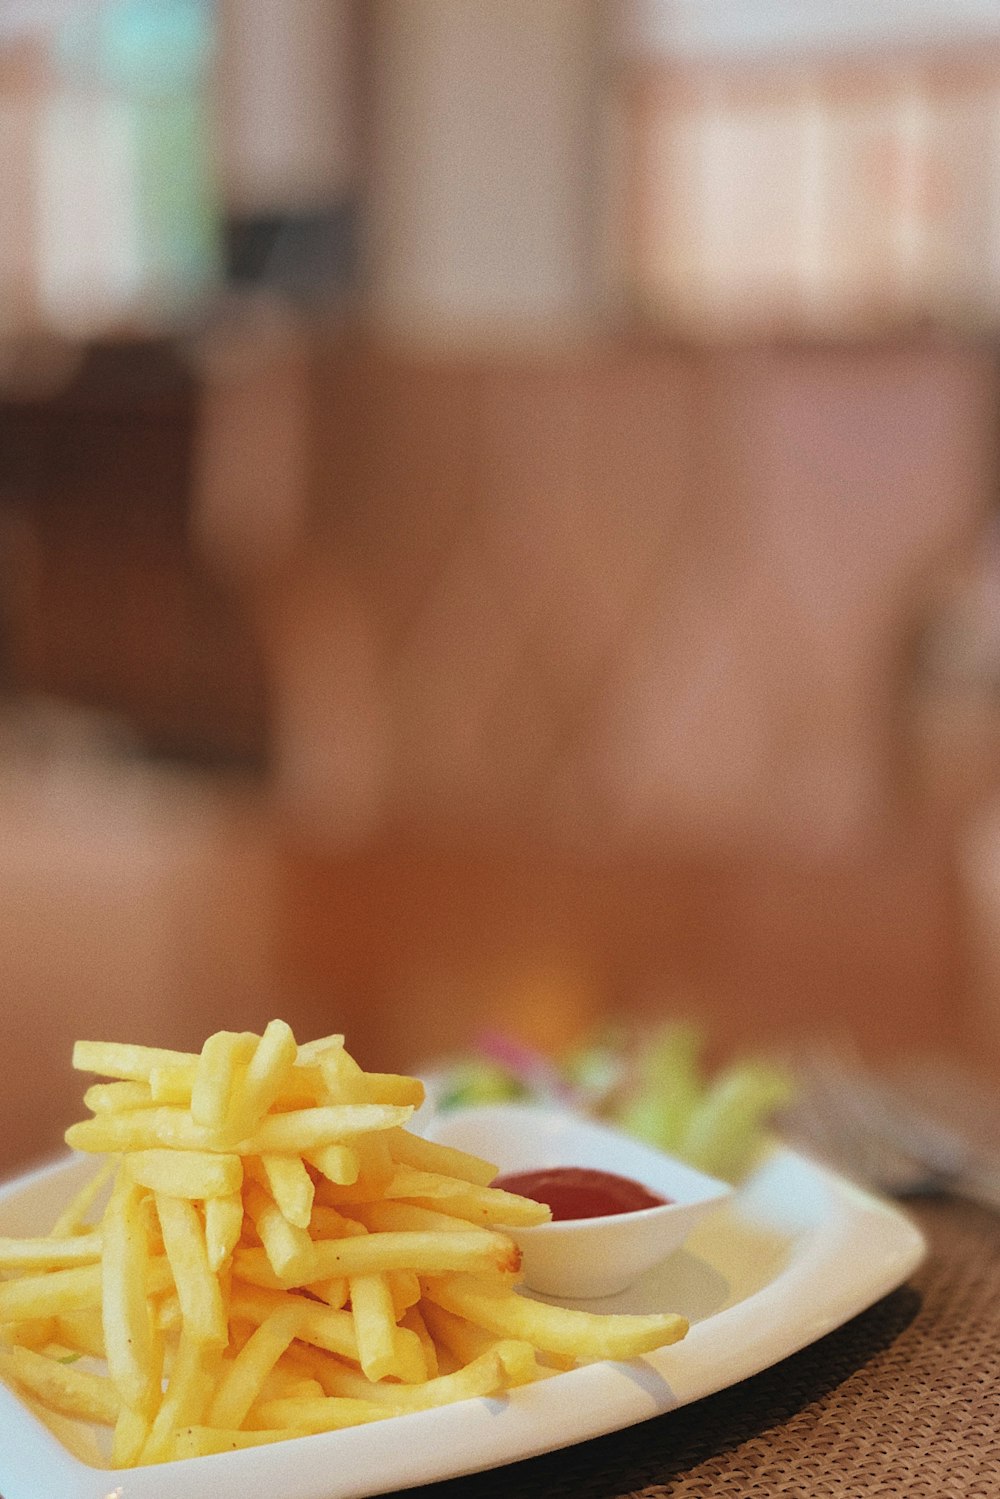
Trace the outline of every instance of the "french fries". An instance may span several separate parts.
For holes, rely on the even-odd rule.
[[[684,1318],[672,1313],[644,1315],[597,1314],[580,1309],[556,1306],[522,1297],[511,1288],[489,1280],[456,1275],[447,1279],[422,1280],[422,1289],[429,1300],[499,1336],[527,1341],[541,1351],[588,1361],[625,1359],[677,1341],[687,1332]]]
[[[15,1346],[7,1353],[0,1354],[0,1370],[24,1389],[35,1395],[48,1408],[63,1414],[105,1425],[114,1426],[120,1414],[120,1401],[115,1386],[107,1379],[88,1371],[83,1371],[23,1347]]]
[[[610,1317],[536,1302],[518,1294],[520,1252],[507,1231],[545,1221],[549,1209],[489,1185],[497,1173],[490,1163],[412,1134],[405,1126],[423,1094],[418,1079],[362,1070],[337,1033],[300,1046],[286,1023],[275,1020],[262,1033],[218,1032],[196,1054],[99,1040],[77,1042],[73,1066],[101,1077],[83,1095],[92,1116],[69,1127],[67,1144],[108,1159],[43,1236],[0,1239],[0,1376],[54,1420],[69,1418],[111,1427],[111,1466],[128,1467],[234,1450],[502,1392],[589,1360],[631,1358],[683,1338],[687,1325],[680,1316]]]
[[[201,1200],[229,1196],[238,1192],[243,1183],[244,1167],[240,1156],[232,1154],[214,1154],[208,1151],[152,1149],[130,1152],[126,1168],[133,1181],[155,1193],[192,1200]]]
[[[42,1270],[94,1263],[101,1259],[101,1236],[97,1231],[73,1236],[29,1238],[0,1238],[0,1270],[22,1269]]]

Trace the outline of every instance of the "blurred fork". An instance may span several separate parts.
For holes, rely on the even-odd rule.
[[[789,1062],[797,1087],[796,1099],[783,1118],[783,1134],[793,1142],[812,1151],[849,1176],[888,1195],[902,1197],[950,1194],[1000,1212],[1000,1150],[990,1150],[970,1131],[952,1124],[914,1099],[901,1086],[874,1076],[852,1050],[825,1044],[796,1054]]]

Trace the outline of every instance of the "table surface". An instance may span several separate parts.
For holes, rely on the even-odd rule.
[[[940,1198],[910,1205],[929,1241],[929,1257],[912,1280],[833,1333],[769,1370],[693,1405],[617,1433],[512,1466],[407,1492],[415,1499],[536,1499],[537,1495],[583,1499],[702,1499],[752,1495],[764,1499],[919,1499],[994,1499],[1000,1488],[1000,1215]]]

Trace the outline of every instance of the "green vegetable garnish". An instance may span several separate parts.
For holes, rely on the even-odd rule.
[[[700,1065],[703,1042],[699,1028],[684,1022],[670,1022],[652,1035],[641,1047],[632,1084],[625,1099],[615,1114],[615,1121],[624,1129],[668,1152],[680,1153],[688,1123],[704,1089]]]
[[[462,1065],[451,1074],[448,1087],[439,1100],[439,1108],[445,1109],[519,1100],[529,1096],[529,1089],[501,1067],[488,1062],[473,1061]]]

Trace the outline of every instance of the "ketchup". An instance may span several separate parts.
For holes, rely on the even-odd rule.
[[[637,1181],[601,1170],[576,1167],[556,1167],[502,1175],[493,1181],[492,1186],[549,1205],[554,1222],[621,1214],[666,1205],[670,1200],[654,1193]]]

